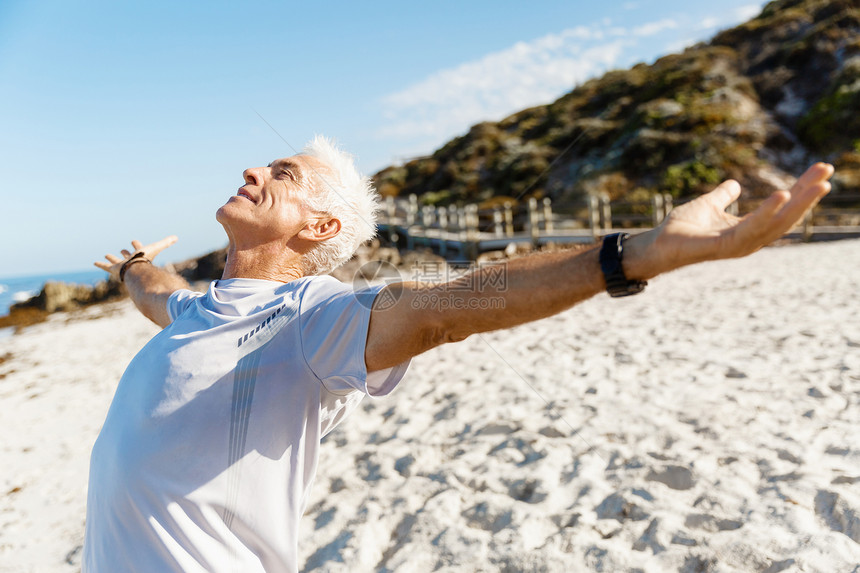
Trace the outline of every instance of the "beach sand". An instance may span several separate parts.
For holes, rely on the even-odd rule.
[[[403,384],[388,398],[365,400],[356,412],[324,440],[316,479],[300,539],[300,562],[307,571],[427,571],[860,572],[860,240],[768,248],[746,259],[698,265],[656,279],[641,296],[614,300],[602,294],[557,317],[435,349],[415,359]],[[62,315],[0,342],[0,408],[4,427],[0,459],[0,571],[79,571],[89,454],[123,368],[156,330],[125,301]]]

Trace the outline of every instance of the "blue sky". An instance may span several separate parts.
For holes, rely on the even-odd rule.
[[[146,242],[176,233],[181,240],[162,255],[162,262],[185,259],[224,246],[226,239],[213,214],[241,184],[241,170],[295,153],[317,132],[337,138],[367,174],[403,159],[427,153],[481,120],[497,120],[526,107],[552,101],[585,79],[677,51],[758,14],[764,3],[748,0],[717,0],[706,3],[670,0],[582,2],[565,1],[385,2],[149,2],[1,0],[0,21],[0,277],[85,269],[108,252],[117,252],[135,238]]]

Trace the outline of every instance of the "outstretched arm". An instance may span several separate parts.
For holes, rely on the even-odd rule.
[[[180,276],[155,266],[148,262],[140,262],[126,266],[123,281],[135,305],[142,314],[164,329],[171,322],[167,312],[167,300],[172,293],[179,289],[188,288],[188,283]],[[135,240],[131,242],[134,252],[123,249],[120,257],[110,254],[105,256],[108,262],[98,261],[93,264],[110,274],[112,278],[119,280],[122,267],[130,259],[139,253],[148,261],[152,261],[156,255],[176,242],[176,236],[171,236],[145,246],[139,241]]]
[[[387,286],[398,301],[393,305],[373,307],[364,359],[369,371],[390,367],[440,344],[461,340],[472,334],[511,327],[558,313],[606,289],[599,261],[599,249],[542,254],[507,262],[504,282],[490,275],[493,269],[483,269],[451,283],[429,287],[410,282]],[[809,168],[789,191],[776,191],[755,211],[740,219],[724,211],[740,195],[740,185],[734,181],[726,181],[711,192],[673,210],[659,227],[630,238],[625,244],[623,267],[628,279],[646,280],[680,267],[704,261],[746,256],[784,235],[830,190],[829,178],[833,172],[832,166],[820,163]],[[467,288],[479,284],[482,288]],[[495,303],[485,304],[488,298]]]

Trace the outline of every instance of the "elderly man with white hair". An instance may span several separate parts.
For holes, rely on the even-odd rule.
[[[550,253],[509,261],[504,282],[468,275],[444,286],[405,282],[371,287],[361,294],[325,274],[351,257],[359,245],[374,235],[377,197],[368,179],[357,172],[350,157],[319,136],[298,155],[244,171],[244,185],[216,213],[230,240],[224,274],[203,293],[192,292],[181,278],[153,265],[151,259],[175,241],[175,236],[145,246],[133,240],[133,249],[95,264],[124,282],[137,308],[164,329],[137,354],[123,375],[91,457],[83,567],[84,572],[242,571],[296,572],[298,527],[315,473],[320,440],[368,395],[376,397],[390,393],[403,377],[410,359],[428,349],[481,332],[506,328],[555,314],[605,290],[618,297],[640,292],[650,278],[690,263],[748,255],[786,233],[830,188],[831,165],[814,164],[789,191],[777,191],[754,212],[740,219],[725,212],[741,191],[733,180],[674,210],[658,228],[635,236],[611,235],[595,248]],[[499,298],[502,308],[487,311],[480,297]],[[435,297],[450,299],[444,305],[426,304]]]

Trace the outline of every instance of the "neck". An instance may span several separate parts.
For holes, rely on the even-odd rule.
[[[304,277],[299,254],[281,245],[262,245],[244,250],[231,243],[228,247],[227,257],[222,279],[239,278],[250,278],[277,281],[286,283]]]

